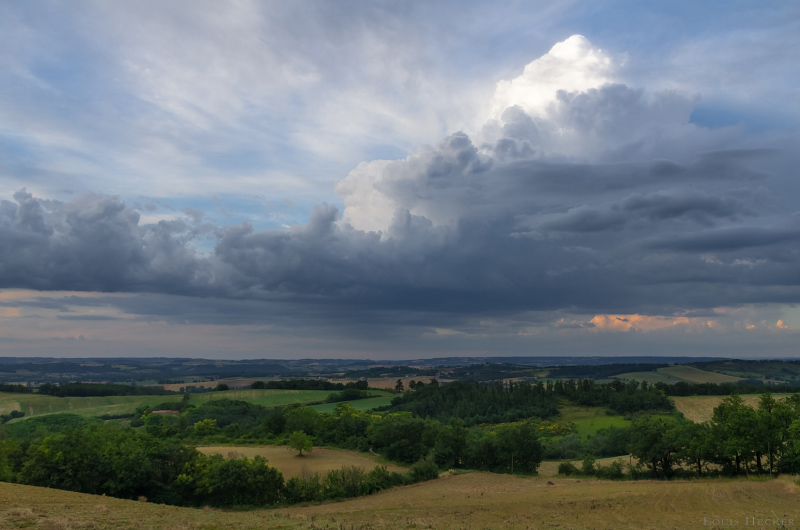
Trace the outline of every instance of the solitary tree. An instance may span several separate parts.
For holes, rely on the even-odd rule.
[[[311,438],[304,431],[294,431],[290,436],[288,440],[288,446],[292,449],[298,450],[298,456],[303,456],[302,454],[303,450],[310,453],[313,449],[313,444]]]
[[[404,386],[402,380],[403,379],[398,379],[395,386],[395,391],[399,393],[403,392],[404,390]]]

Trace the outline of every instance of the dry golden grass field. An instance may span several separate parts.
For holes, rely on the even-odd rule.
[[[684,414],[686,418],[698,423],[711,420],[713,415],[713,409],[727,396],[675,396],[671,398],[674,402],[678,411]],[[757,408],[759,403],[760,395],[742,395],[743,402],[752,407]],[[783,399],[783,395],[773,394],[776,400]]]
[[[371,496],[319,505],[244,512],[179,508],[16,485],[0,483],[0,529],[24,528],[41,529],[134,529],[138,530],[241,529],[388,530],[433,528],[446,530],[465,529],[542,529],[557,528],[561,530],[722,529],[732,526],[757,529],[778,529],[782,518],[787,529],[800,526],[800,488],[787,478],[768,481],[722,480],[613,482],[579,479],[518,478],[486,473],[471,473],[393,489]],[[722,521],[739,523],[722,525]]]
[[[558,473],[558,466],[563,461],[543,461],[537,469],[538,475],[541,477],[555,477]],[[596,467],[605,467],[618,460],[622,460],[624,464],[634,464],[638,462],[638,459],[631,458],[629,454],[625,456],[609,457],[596,459],[595,464]],[[570,461],[579,469],[582,467],[582,460],[580,459]]]
[[[317,472],[322,475],[333,469],[339,469],[343,466],[353,466],[363,467],[366,471],[370,471],[377,465],[385,465],[389,471],[405,472],[407,469],[391,464],[385,464],[365,453],[320,447],[315,447],[311,453],[303,453],[302,457],[297,457],[297,451],[290,449],[286,446],[234,447],[224,446],[197,447],[197,450],[207,455],[220,454],[227,458],[231,456],[235,458],[242,457],[252,458],[259,455],[267,459],[270,466],[274,467],[280,471],[286,479],[295,476],[299,476],[303,473],[304,469],[312,473]]]

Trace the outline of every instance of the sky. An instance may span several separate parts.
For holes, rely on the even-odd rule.
[[[394,359],[492,355],[800,357],[800,4],[793,1],[567,1],[553,2],[385,1],[56,1],[0,2],[0,355],[74,357],[155,356],[219,358],[347,358]]]

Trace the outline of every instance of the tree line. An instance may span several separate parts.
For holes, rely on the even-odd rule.
[[[513,382],[468,383],[456,381],[442,386],[434,379],[428,384],[417,383],[414,392],[406,392],[394,399],[390,405],[377,410],[396,412],[407,411],[416,416],[434,418],[447,423],[450,417],[462,418],[467,425],[512,422],[529,418],[551,418],[557,415],[559,403],[565,399],[583,406],[605,406],[621,414],[643,411],[674,411],[674,406],[665,394],[657,388],[646,383],[617,381],[600,384],[588,379],[563,381]]]
[[[631,454],[639,459],[653,475],[664,478],[691,473],[698,475],[710,474],[737,475],[788,473],[800,473],[800,395],[794,394],[780,400],[768,393],[761,395],[757,408],[747,405],[739,395],[728,396],[714,409],[712,421],[697,423],[682,419],[667,417],[644,417],[632,423],[630,445]]]

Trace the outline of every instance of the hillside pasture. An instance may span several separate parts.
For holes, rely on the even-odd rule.
[[[685,380],[683,379],[667,373],[662,373],[656,369],[652,371],[636,372],[628,372],[616,375],[614,378],[625,381],[632,381],[647,382],[648,384],[663,383],[671,385],[680,382],[685,382]]]
[[[563,462],[569,461],[579,469],[582,467],[582,460],[563,460],[553,461],[549,460],[541,462],[541,463],[537,470],[537,474],[541,477],[554,477],[558,475],[558,467]],[[595,467],[606,467],[618,460],[622,460],[624,464],[634,464],[638,463],[638,459],[631,458],[630,455],[620,456],[595,459]]]
[[[797,503],[800,488],[789,479],[760,480],[626,481],[615,482],[590,479],[540,478],[522,478],[486,473],[469,473],[388,490],[371,496],[310,506],[295,506],[272,510],[232,511],[181,508],[10,484],[0,483],[0,529],[22,528],[43,529],[63,528],[179,530],[219,529],[223,530],[269,528],[292,530],[330,529],[393,530],[416,528],[436,528],[442,530],[500,528],[508,529],[557,528],[563,530],[594,529],[635,529],[714,528],[713,520],[737,520],[740,527],[781,528],[773,520],[783,519],[787,528],[798,526],[800,519]],[[770,523],[755,524],[753,517]]]
[[[353,408],[359,411],[364,411],[373,409],[378,407],[390,405],[392,400],[398,395],[394,394],[390,394],[381,396],[349,401]],[[335,412],[335,408],[338,403],[325,403],[314,405],[310,406],[318,412],[324,412],[331,413]]]
[[[163,403],[178,402],[183,399],[183,395],[135,396],[79,397],[59,397],[35,394],[0,393],[0,414],[7,414],[14,410],[23,411],[27,417],[56,413],[67,412],[89,417],[130,414],[140,407],[145,405],[154,408]],[[312,390],[233,390],[189,395],[191,404],[197,405],[218,399],[230,399],[246,401],[268,407],[282,406],[295,403],[305,404],[322,402],[333,392]]]
[[[297,403],[321,403],[334,391],[318,390],[295,390],[273,389],[260,389],[256,390],[248,389],[246,390],[234,390],[194,394],[190,394],[190,403],[196,405],[217,399],[228,399],[245,401],[267,407],[282,406]]]
[[[25,413],[26,417],[30,417],[55,413],[68,412],[89,417],[106,415],[131,414],[141,405],[155,406],[162,403],[181,401],[182,395],[140,396],[75,397],[58,397],[46,395],[28,394],[0,393],[0,413],[5,414],[13,410],[19,410]]]
[[[700,383],[732,383],[741,380],[741,378],[684,365],[676,365],[672,366],[659,368],[657,370],[637,372],[629,372],[618,375],[614,378],[630,381],[634,380],[651,384],[657,383],[674,384],[679,382]]]
[[[672,366],[658,369],[658,373],[666,374],[686,381],[692,383],[714,383],[718,384],[725,383],[735,383],[743,378],[733,376],[726,374],[700,369],[691,366],[683,365]]]
[[[628,427],[631,423],[620,415],[609,415],[606,408],[598,407],[562,406],[560,409],[559,421],[562,423],[574,423],[578,435],[584,440],[597,433],[597,430],[612,427]]]
[[[376,465],[385,465],[389,471],[404,472],[408,470],[396,465],[384,463],[375,455],[366,453],[322,447],[316,447],[309,453],[304,452],[302,457],[297,457],[297,451],[285,446],[236,447],[222,446],[201,446],[196,449],[206,455],[219,454],[226,458],[232,458],[261,456],[267,459],[269,465],[279,470],[287,479],[293,476],[300,476],[305,473],[318,473],[322,476],[331,470],[339,469],[343,466],[354,466],[361,467],[368,471],[372,470]]]

